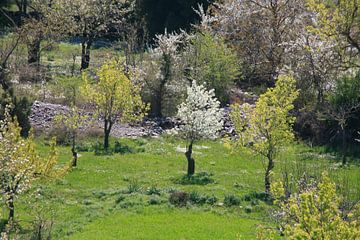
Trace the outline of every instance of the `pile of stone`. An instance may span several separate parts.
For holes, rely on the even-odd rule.
[[[135,137],[154,136],[158,136],[167,131],[177,127],[180,125],[179,119],[172,117],[168,117],[164,118],[146,118],[140,122],[132,124],[114,124],[111,133],[112,136],[117,137]],[[38,132],[48,132],[56,125],[54,120],[57,115],[66,115],[69,111],[69,107],[66,106],[35,101],[31,109],[30,122],[33,129]],[[228,107],[223,108],[224,114],[223,120],[224,126],[221,132],[221,136],[227,136],[225,135],[236,136],[235,129],[230,119],[230,108]],[[103,122],[101,118],[95,118],[92,112],[83,111],[83,115],[88,115],[92,120],[82,126],[80,130],[85,132],[92,128],[103,129]]]

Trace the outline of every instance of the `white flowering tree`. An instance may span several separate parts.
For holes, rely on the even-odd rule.
[[[0,195],[9,210],[8,219],[9,224],[14,220],[15,212],[15,199],[27,190],[30,189],[34,180],[40,177],[49,178],[54,178],[62,176],[69,170],[67,166],[59,168],[57,165],[58,163],[58,155],[55,148],[55,141],[52,141],[50,153],[48,157],[40,157],[36,151],[34,141],[31,135],[26,139],[22,138],[20,132],[20,128],[17,121],[12,120],[9,113],[11,109],[7,107],[5,110],[5,119],[0,122]]]
[[[207,91],[203,85],[197,85],[195,81],[194,81],[191,86],[187,88],[187,98],[179,107],[177,116],[181,122],[179,129],[180,134],[187,140],[187,147],[185,155],[188,162],[188,169],[187,174],[190,176],[195,173],[195,161],[192,157],[192,151],[193,145],[197,140],[204,139],[211,139],[216,138],[217,134],[223,126],[223,113],[220,107],[220,102],[215,97],[214,90]]]

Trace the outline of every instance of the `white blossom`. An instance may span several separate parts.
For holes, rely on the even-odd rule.
[[[197,85],[195,81],[194,81],[191,86],[187,88],[187,97],[185,101],[179,107],[177,116],[180,120],[181,124],[179,128],[179,133],[183,135],[185,138],[191,142],[204,138],[212,139],[216,137],[218,132],[222,129],[223,125],[223,112],[220,108],[220,103],[215,97],[214,90],[207,91],[203,85]]]

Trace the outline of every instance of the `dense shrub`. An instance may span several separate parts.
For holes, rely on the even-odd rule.
[[[236,206],[240,205],[241,201],[240,198],[234,195],[226,195],[224,199],[224,205],[229,207],[232,206]]]
[[[161,199],[157,196],[153,196],[149,199],[148,203],[151,205],[157,205],[162,203]]]
[[[201,204],[199,205],[205,204],[207,200],[207,196],[203,195],[200,195],[198,192],[194,191],[189,194],[189,199],[190,203],[195,204]]]
[[[180,207],[186,206],[187,203],[189,199],[189,197],[188,193],[182,191],[179,191],[171,193],[169,198],[169,202],[174,205]]]
[[[278,182],[273,185],[271,190],[275,200],[274,202],[278,209],[275,216],[280,222],[282,232],[287,239],[360,239],[360,223],[359,219],[360,213],[360,205],[355,203],[352,207],[350,211],[344,211],[340,204],[341,202],[336,190],[336,184],[331,181],[327,173],[323,173],[320,182],[313,181],[299,181],[298,192],[287,197],[282,182]]]

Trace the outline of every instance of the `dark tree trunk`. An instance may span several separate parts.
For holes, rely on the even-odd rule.
[[[187,174],[188,176],[192,176],[195,172],[195,161],[192,157],[192,151],[193,143],[192,141],[189,145],[187,150],[185,154],[186,157],[188,162],[188,167]]]
[[[14,203],[14,198],[15,197],[11,196],[8,201],[9,214],[8,219],[8,223],[14,220],[15,209],[13,208],[15,208]]]
[[[88,68],[89,67],[90,59],[90,49],[92,44],[92,40],[88,39],[85,39],[82,43],[82,47],[81,64],[81,69],[79,70],[84,70]]]
[[[71,149],[73,157],[72,163],[72,167],[76,167],[77,165],[77,161],[78,155],[76,149],[76,137],[75,133],[73,133],[72,144],[72,149]]]
[[[151,112],[154,117],[163,117],[162,110],[163,112],[163,104],[165,88],[166,84],[170,81],[171,77],[171,64],[172,64],[171,60],[171,56],[167,54],[163,54],[163,61],[162,65],[161,70],[163,77],[161,80],[159,87],[156,92],[156,94],[154,98],[153,103],[151,106]]]
[[[40,48],[41,40],[39,39],[37,39],[32,42],[28,44],[28,64],[33,65],[39,65],[40,61]]]
[[[0,80],[1,86],[4,91],[4,92],[8,92],[10,88],[10,83],[7,81],[6,76],[5,69],[1,67],[0,68]]]
[[[104,150],[106,150],[106,152],[109,148],[109,139],[112,126],[112,125],[111,121],[107,120],[105,120],[104,123]]]
[[[342,159],[342,164],[344,167],[347,163],[347,151],[346,136],[346,132],[345,128],[342,127],[342,156],[343,154]]]
[[[268,165],[265,173],[265,192],[268,194],[270,194],[271,183],[270,178],[270,174],[273,168],[274,168],[274,164],[271,154],[269,153],[267,157],[268,161]]]
[[[153,100],[151,106],[151,113],[152,117],[159,117],[159,118],[163,117],[162,112],[162,99],[161,95],[163,94],[158,94]]]

